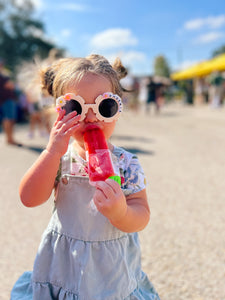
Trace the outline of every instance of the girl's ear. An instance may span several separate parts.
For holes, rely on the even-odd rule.
[[[113,69],[117,72],[118,78],[120,79],[124,78],[127,74],[128,73],[126,68],[123,65],[119,57],[117,57],[112,65]]]

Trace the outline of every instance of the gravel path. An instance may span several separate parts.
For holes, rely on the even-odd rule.
[[[176,103],[164,107],[160,115],[156,116],[152,114],[125,112],[119,122],[112,142],[137,154],[147,176],[149,200],[151,211],[151,221],[145,230],[140,233],[143,261],[143,268],[148,274],[152,282],[163,300],[225,300],[225,238],[224,234],[225,216],[224,204],[225,200],[225,109],[213,110],[208,107],[188,107]],[[1,235],[0,244],[1,248],[0,273],[2,285],[0,299],[8,300],[12,286],[21,273],[27,270],[31,270],[41,235],[51,214],[52,206],[51,201],[34,209],[24,208],[19,200],[18,193],[19,181],[26,170],[37,157],[46,142],[42,137],[31,141],[27,139],[27,126],[17,126],[16,136],[27,146],[21,148],[9,147],[4,144],[2,134],[0,134],[0,149],[2,174],[0,180],[1,187],[0,194],[0,209]]]

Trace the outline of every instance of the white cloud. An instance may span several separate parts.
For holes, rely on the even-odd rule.
[[[60,30],[57,35],[55,35],[51,37],[51,40],[54,44],[65,46],[66,48],[65,43],[67,43],[68,38],[70,38],[72,36],[73,32],[69,29],[65,28],[65,29]]]
[[[137,51],[126,51],[128,52],[123,52],[107,54],[105,55],[110,62],[113,62],[117,56],[118,57],[122,60],[122,61],[124,65],[129,65],[133,63],[134,62],[141,62],[146,61],[146,57],[145,53]]]
[[[63,38],[67,38],[71,36],[72,34],[71,30],[69,29],[62,29],[59,34],[61,34],[59,35]]]
[[[33,4],[35,9],[39,9],[43,7],[43,0],[31,0],[32,5]],[[25,3],[24,0],[17,0],[15,1],[17,5],[22,7],[22,5],[23,7]]]
[[[225,25],[225,15],[221,15],[217,16],[210,16],[206,18],[199,18],[187,21],[184,25],[184,28],[187,30],[196,30],[204,28],[208,28],[213,29],[223,27],[221,26]]]
[[[35,8],[39,9],[43,7],[44,5],[43,1],[41,0],[34,0],[30,1],[32,2]]]
[[[103,53],[103,55],[111,62],[109,63],[113,63],[116,57],[119,57],[121,60],[124,66],[128,68],[133,74],[138,74],[149,73],[150,65],[150,64],[147,57],[145,53],[138,51],[123,51],[125,52],[109,53],[107,54]]]
[[[53,10],[68,11],[72,11],[81,12],[85,11],[90,10],[90,7],[86,5],[82,4],[75,3],[71,2],[66,2],[59,4],[55,4],[52,6],[51,6],[43,0],[31,0],[32,3],[37,10]],[[24,0],[16,0],[17,3],[22,6],[24,5]]]
[[[70,2],[66,3],[65,3],[54,6],[54,9],[61,10],[78,11],[85,11],[89,9],[88,6],[81,4],[74,3]]]
[[[133,63],[134,62],[144,62],[146,61],[146,57],[145,53],[137,51],[130,51],[122,54],[122,58],[124,62],[124,64],[128,64],[128,65]]]
[[[193,30],[201,28],[204,24],[204,20],[202,19],[193,19],[195,20],[191,20],[187,22],[184,24],[184,28],[188,30]]]
[[[138,44],[138,40],[137,39],[132,33],[129,29],[116,28],[112,28],[101,32],[97,34],[92,37],[90,43],[91,47],[93,47],[99,50],[99,49],[103,50],[113,48],[119,48],[125,46],[134,46]]]
[[[202,36],[197,37],[194,41],[195,44],[206,44],[220,39],[225,37],[225,34],[221,32],[209,32],[209,33],[201,35]]]

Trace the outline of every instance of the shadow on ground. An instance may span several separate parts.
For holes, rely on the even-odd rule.
[[[46,148],[42,147],[34,146],[23,145],[19,145],[20,148],[32,151],[39,153],[40,153]]]
[[[136,141],[148,143],[152,143],[154,140],[149,138],[137,136],[120,135],[114,135],[113,134],[112,139],[118,140],[131,141]]]
[[[140,148],[128,147],[123,147],[124,149],[134,154],[138,154],[149,155],[154,155],[155,153],[153,151],[149,150],[144,150]]]
[[[121,135],[113,135],[112,138],[112,140],[128,141],[133,142],[149,143],[153,143],[154,141],[153,139],[139,136]],[[154,155],[154,152],[150,150],[145,150],[138,147],[135,147],[123,146],[124,149],[134,154],[152,155]]]

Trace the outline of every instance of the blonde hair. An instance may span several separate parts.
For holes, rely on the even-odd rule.
[[[56,61],[50,66],[41,70],[41,74],[42,88],[46,89],[50,95],[56,98],[64,94],[68,86],[74,83],[78,82],[83,78],[85,74],[90,73],[98,75],[103,76],[109,80],[112,86],[112,91],[122,97],[123,88],[120,84],[120,80],[127,75],[127,70],[122,64],[119,58],[116,58],[115,62],[111,65],[106,58],[100,55],[94,54],[83,58],[63,58]]]

